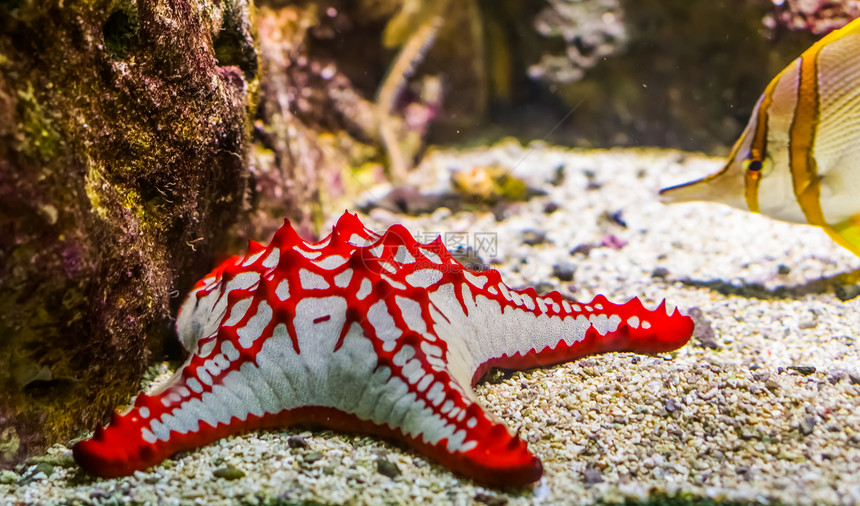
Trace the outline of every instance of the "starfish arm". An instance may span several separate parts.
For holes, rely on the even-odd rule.
[[[392,323],[399,328],[409,328],[420,333],[426,324],[448,345],[446,361],[460,384],[473,384],[491,367],[518,369],[550,365],[591,354],[612,351],[655,353],[676,350],[688,341],[693,331],[693,320],[676,310],[668,315],[664,303],[654,310],[647,310],[637,298],[623,304],[612,303],[600,294],[587,304],[569,301],[556,291],[541,297],[533,289],[515,290],[505,286],[497,270],[478,272],[466,268],[452,257],[439,239],[428,244],[417,243],[402,226],[394,225],[382,237],[361,257],[364,263],[402,288],[394,290],[408,300],[419,301],[427,297],[429,304],[399,304],[389,312],[406,317]]]
[[[522,333],[513,335],[507,348],[497,347],[476,357],[477,365],[473,374],[473,381],[477,381],[489,368],[512,369],[523,369],[548,366],[589,355],[608,352],[626,351],[640,353],[661,353],[678,349],[689,341],[694,329],[692,319],[682,314],[676,309],[671,314],[666,311],[665,300],[654,310],[647,310],[637,297],[624,304],[613,304],[600,294],[587,304],[569,302],[556,292],[539,299],[532,293],[521,293],[523,298],[532,297],[548,306],[551,301],[560,301],[563,309],[568,303],[572,310],[557,312],[551,309],[547,311],[517,310],[506,310],[501,320],[515,328],[522,329]],[[534,328],[542,329],[535,333]]]
[[[382,374],[381,381],[370,381],[371,388],[365,388],[355,405],[343,404],[345,410],[363,420],[368,419],[376,424],[396,429],[400,435],[399,439],[416,450],[454,470],[481,482],[501,486],[521,486],[538,480],[543,472],[540,460],[528,451],[527,444],[511,434],[501,422],[483,410],[469,384],[460,382],[450,365],[450,346],[430,330],[401,312],[416,311],[418,303],[402,297],[392,297],[393,302],[388,300],[377,302],[391,319],[389,328],[401,328],[387,337],[394,340],[382,340],[379,333],[386,318],[370,311],[364,325],[364,335],[369,337],[379,361],[373,376]]]
[[[654,310],[648,310],[635,298],[624,304],[614,304],[600,294],[588,303],[571,302],[556,291],[541,297],[533,289],[513,290],[504,285],[497,271],[473,272],[466,270],[460,283],[440,284],[429,297],[446,317],[436,319],[435,330],[449,342],[456,341],[452,336],[467,327],[476,337],[460,341],[464,349],[458,353],[464,357],[459,377],[469,377],[473,385],[491,368],[520,369],[546,366],[597,353],[616,351],[629,351],[643,353],[657,353],[671,351],[684,345],[693,333],[693,320],[676,310],[669,315],[664,302]]]

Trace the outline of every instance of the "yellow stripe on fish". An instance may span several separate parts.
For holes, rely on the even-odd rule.
[[[705,178],[662,190],[661,198],[668,202],[701,200],[716,201],[790,222],[805,223],[821,227],[839,244],[860,256],[860,17],[821,39],[785,68],[771,81],[758,101],[746,129],[735,144],[723,169]]]

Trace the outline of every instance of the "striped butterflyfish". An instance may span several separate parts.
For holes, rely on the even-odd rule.
[[[823,228],[834,241],[860,256],[860,17],[842,28],[828,34],[804,52],[773,79],[759,98],[746,128],[735,144],[724,167],[718,172],[701,179],[661,190],[661,200],[668,202],[702,200],[719,202],[789,222],[806,223]]]

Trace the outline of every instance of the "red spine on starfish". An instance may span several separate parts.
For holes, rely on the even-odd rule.
[[[690,340],[693,321],[676,310],[668,315],[663,304],[651,312],[637,299],[617,305],[600,296],[588,303],[572,302],[556,292],[541,297],[533,289],[515,290],[505,286],[496,270],[477,272],[466,269],[450,255],[439,239],[428,244],[417,243],[403,226],[394,225],[382,236],[365,228],[356,216],[345,212],[329,236],[317,243],[304,242],[286,222],[267,247],[252,242],[246,255],[226,261],[196,285],[179,311],[176,333],[192,355],[164,388],[138,397],[129,412],[114,415],[108,428],[98,427],[92,439],[74,445],[74,459],[94,476],[117,477],[153,466],[178,451],[195,448],[231,434],[252,429],[299,424],[366,433],[399,440],[453,470],[487,484],[518,487],[540,479],[542,464],[500,421],[483,410],[471,388],[488,368],[520,369],[554,364],[594,353],[620,351],[654,353],[675,350]]]

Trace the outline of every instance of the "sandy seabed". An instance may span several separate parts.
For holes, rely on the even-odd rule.
[[[658,150],[572,151],[536,143],[525,147],[508,142],[490,148],[430,154],[412,177],[426,192],[446,189],[451,171],[483,166],[503,167],[547,194],[508,207],[501,222],[490,211],[453,213],[444,208],[420,217],[404,217],[379,209],[361,218],[375,231],[400,222],[416,234],[462,233],[496,238],[496,251],[478,251],[485,260],[492,260],[509,287],[540,286],[586,302],[599,292],[620,303],[636,296],[652,307],[664,298],[697,320],[695,338],[679,351],[657,357],[620,353],[590,357],[549,368],[505,375],[476,387],[482,403],[527,441],[544,464],[544,477],[532,487],[512,492],[481,487],[411,452],[372,438],[321,431],[289,429],[230,437],[126,478],[105,480],[86,477],[73,462],[68,448],[58,446],[19,472],[0,472],[0,504],[112,504],[119,503],[166,504],[304,503],[323,504],[590,504],[600,502],[653,501],[813,504],[860,504],[860,299],[841,300],[857,283],[860,260],[813,227],[785,224],[711,203],[665,205],[657,201],[658,189],[718,170],[721,161],[693,154]],[[239,469],[244,476],[225,479],[224,469]],[[375,187],[365,198],[381,196],[385,189]],[[562,281],[555,275],[573,272],[573,281]],[[615,247],[588,247],[611,242]]]

